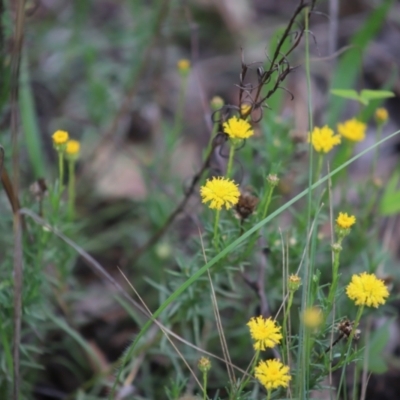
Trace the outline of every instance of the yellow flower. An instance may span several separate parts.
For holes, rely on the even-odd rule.
[[[292,275],[294,274],[290,275],[288,281],[288,285],[289,291],[294,292],[298,290],[300,288],[301,284],[301,278],[297,275]]]
[[[269,392],[274,389],[281,387],[287,388],[291,379],[289,367],[283,364],[277,359],[272,359],[274,360],[261,361],[258,366],[255,367],[255,376],[260,382]]]
[[[375,119],[377,122],[378,123],[382,124],[386,122],[388,119],[388,111],[384,108],[377,108],[375,112]]]
[[[323,320],[323,314],[321,309],[317,307],[310,307],[305,310],[302,317],[304,325],[308,328],[313,329],[314,329],[318,328],[321,324]]]
[[[309,133],[308,141],[311,142],[316,152],[320,152],[327,153],[333,149],[333,147],[341,143],[341,137],[338,135],[334,135],[334,131],[327,126],[321,128],[315,127],[311,133]]]
[[[338,124],[338,130],[339,134],[348,139],[352,141],[357,142],[364,140],[365,136],[366,126],[367,125],[363,123],[354,118],[352,119],[347,121],[341,124]]]
[[[53,142],[55,146],[58,146],[66,144],[69,138],[69,136],[68,132],[60,130],[57,130],[52,136]]]
[[[67,155],[72,156],[76,156],[79,154],[80,148],[80,142],[75,140],[69,140],[67,143],[66,149],[65,151]]]
[[[336,220],[337,225],[339,228],[346,229],[350,228],[351,226],[355,224],[356,220],[356,217],[354,216],[350,216],[346,213],[344,213],[340,212],[338,217]]]
[[[222,177],[213,177],[212,180],[207,180],[204,186],[200,187],[200,193],[202,198],[202,202],[205,203],[210,202],[209,208],[220,210],[224,206],[229,209],[238,203],[240,194],[237,184],[230,180]]]
[[[373,307],[377,308],[380,304],[384,305],[389,294],[388,290],[383,281],[379,279],[373,274],[369,274],[365,272],[358,275],[353,275],[351,281],[346,289],[346,293],[348,297],[352,300],[354,300],[356,305],[363,306]]]
[[[254,341],[254,350],[264,350],[267,348],[272,348],[279,344],[282,338],[281,327],[277,326],[274,320],[270,319],[272,318],[265,319],[261,316],[255,318],[251,318],[247,325],[249,327],[251,336]]]
[[[189,72],[191,65],[189,60],[187,59],[180,59],[177,63],[178,70],[182,73],[186,73]]]
[[[246,139],[252,136],[254,132],[249,122],[242,119],[240,119],[235,116],[226,121],[223,125],[224,132],[232,139]]]

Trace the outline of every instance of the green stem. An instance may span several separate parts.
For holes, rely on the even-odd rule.
[[[323,155],[324,154],[320,153],[319,154],[317,165],[315,181],[316,182],[318,181],[321,174],[323,162]]]
[[[207,147],[206,151],[203,158],[205,159],[211,151],[212,143],[216,135],[217,135],[219,124],[218,122],[215,122],[213,125],[212,131]],[[216,111],[215,114],[215,120],[218,121],[219,121],[220,116],[221,112],[220,111]]]
[[[286,346],[286,342],[288,330],[287,323],[288,317],[290,313],[291,308],[293,301],[294,295],[294,291],[290,291],[289,294],[288,304],[286,309],[285,311],[283,323],[283,340],[282,342],[285,348],[286,352],[287,352],[286,357],[285,363],[288,363],[289,359],[289,350]],[[283,356],[285,353],[285,351],[283,351]]]
[[[273,185],[269,185],[269,186],[265,202],[263,209],[262,215],[262,219],[265,219],[267,215],[268,209],[271,202],[272,196],[274,190],[274,186]]]
[[[270,390],[268,390],[267,394],[268,392],[267,396],[267,400],[270,400],[271,398],[272,391]]]
[[[68,163],[69,172],[68,183],[68,218],[71,222],[74,218],[75,212],[75,199],[76,195],[75,190],[75,160],[69,160]]]
[[[322,325],[325,325],[327,319],[330,313],[333,308],[334,298],[337,288],[338,280],[339,276],[338,269],[339,271],[340,251],[334,251],[334,258],[332,270],[332,283],[329,291],[327,305],[324,318],[324,324]],[[336,244],[341,245],[340,241]]]
[[[307,330],[303,324],[301,324],[299,334],[299,350],[297,366],[298,375],[296,381],[296,397],[303,399],[307,398],[308,388],[308,375],[307,370],[309,370]],[[302,270],[302,279],[303,285],[301,305],[301,313],[304,314],[309,302],[309,293],[311,286],[311,281],[313,273],[313,267],[310,252],[311,248],[307,248],[305,259]],[[313,129],[312,116],[312,101],[311,82],[310,59],[310,54],[309,35],[305,35],[305,65],[307,85],[308,111],[309,129],[311,133]],[[309,189],[307,203],[308,203],[307,220],[307,234],[311,232],[312,214],[312,190]],[[309,165],[308,187],[311,188],[313,179],[313,150],[311,140],[309,146],[309,152],[310,156]],[[309,7],[304,8],[304,26],[305,32],[308,32],[309,26]]]
[[[213,243],[217,250],[218,247],[218,234],[219,232],[218,227],[220,215],[220,210],[217,210],[216,212],[214,226]]]
[[[260,350],[256,350],[256,355],[255,353],[254,359],[250,368],[250,371],[246,379],[242,381],[236,394],[237,397],[235,398],[239,398],[241,393],[248,383],[252,377],[254,372],[254,370],[259,359],[260,354]]]
[[[61,195],[63,187],[64,168],[64,154],[62,151],[58,151],[59,165],[59,195]]]
[[[233,142],[231,142],[231,144],[230,149],[228,162],[226,174],[226,178],[230,178],[232,171],[233,161],[235,149],[235,146]]]
[[[373,178],[375,177],[377,164],[379,153],[379,146],[376,146],[374,149],[374,153],[372,165],[371,170],[372,179]],[[383,125],[382,124],[378,124],[377,131],[377,137],[376,142],[379,142],[381,139],[382,133],[382,129]]]
[[[207,374],[208,376],[207,372],[203,372],[203,400],[207,400]]]
[[[364,305],[360,307],[359,307],[349,338],[347,344],[347,348],[345,352],[343,354],[339,363],[342,365],[342,370],[338,391],[338,396],[339,396],[344,379],[346,368],[347,363],[348,365],[348,360],[350,353],[352,341],[354,337],[355,333],[363,312],[364,306]],[[345,359],[343,359],[343,358],[345,354]]]

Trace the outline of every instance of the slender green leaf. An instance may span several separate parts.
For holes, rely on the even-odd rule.
[[[359,95],[356,90],[350,89],[332,89],[330,92],[335,95],[343,98],[350,99],[354,100],[359,101],[361,100]]]
[[[29,71],[25,54],[22,58],[21,68],[20,91],[20,96],[19,103],[21,115],[21,119],[27,151],[34,175],[36,179],[44,176],[46,168],[45,167],[45,158],[42,151],[42,147],[38,124],[36,116],[36,113],[31,86],[30,84]]]
[[[384,90],[371,90],[365,89],[360,91],[360,97],[366,100],[383,99],[394,97],[395,95],[393,92]]]

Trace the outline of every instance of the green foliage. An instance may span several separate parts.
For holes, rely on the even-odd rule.
[[[280,115],[285,94],[279,90],[266,100],[272,110],[265,109],[259,124],[246,117],[256,133],[244,141],[232,141],[222,133],[222,122],[238,112],[234,104],[221,109],[213,130],[220,145],[202,139],[195,152],[199,159],[204,147],[212,152],[203,156],[203,167],[193,188],[190,181],[199,168],[195,161],[185,182],[172,164],[185,158],[187,134],[185,108],[191,83],[175,73],[178,105],[157,99],[156,124],[162,133],[150,146],[134,143],[134,151],[128,152],[128,140],[123,141],[128,158],[137,158],[147,192],[144,200],[98,200],[96,191],[79,179],[75,219],[68,213],[68,185],[55,179],[57,162],[50,166],[47,159],[58,157],[47,134],[42,135],[31,83],[37,55],[27,49],[21,68],[20,105],[22,127],[21,150],[28,155],[19,195],[24,208],[23,249],[22,338],[20,345],[21,400],[30,399],[37,388],[46,387],[54,365],[54,374],[69,382],[67,399],[95,400],[113,398],[188,400],[193,398],[235,400],[306,398],[326,385],[327,376],[334,374],[333,387],[327,387],[337,398],[346,391],[342,378],[351,364],[362,368],[366,350],[368,372],[384,373],[388,363],[382,356],[390,320],[370,335],[362,333],[361,346],[355,347],[352,339],[365,310],[349,300],[345,289],[353,275],[362,272],[396,274],[395,264],[380,246],[378,216],[370,211],[379,208],[382,217],[399,213],[399,171],[393,173],[381,198],[377,186],[348,179],[350,165],[399,133],[395,132],[358,153],[351,145],[343,153],[317,154],[318,160],[309,170],[309,150],[314,151],[304,137],[294,137],[295,121]],[[74,1],[67,9],[74,17],[70,25],[62,26],[52,42],[47,35],[56,28],[47,19],[29,33],[46,46],[58,61],[51,73],[58,77],[52,88],[61,97],[70,95],[69,86],[75,85],[74,97],[55,122],[57,129],[82,121],[87,122],[69,130],[72,136],[82,132],[85,144],[92,145],[98,131],[101,146],[119,147],[122,136],[115,116],[124,108],[141,109],[158,90],[159,71],[168,68],[163,46],[182,31],[178,2],[157,1],[150,7],[144,0],[123,4],[125,27],[106,16],[100,28],[86,23],[91,20],[94,3]],[[0,299],[0,396],[12,397],[14,323],[13,220],[5,195],[0,200],[0,230],[10,233],[0,237]],[[214,174],[225,177],[228,154],[234,154],[231,175],[244,195],[257,199],[249,215],[243,216],[241,207],[216,211],[200,202],[199,189]],[[352,88],[362,63],[357,51],[364,49],[383,22],[391,2],[380,5],[353,39],[353,48],[341,58],[333,87]],[[253,375],[259,361],[277,358],[290,367],[290,392],[283,388],[268,392]],[[248,320],[263,313],[277,322],[284,339],[276,346],[259,353],[249,332]],[[330,92],[338,96],[327,109],[330,121],[336,123],[347,98],[369,107],[393,94],[389,91],[335,89]],[[282,54],[287,54],[294,39],[281,28],[273,33],[268,51],[270,57],[283,36]],[[284,64],[270,65],[268,59],[256,64],[275,70],[260,92],[264,95],[273,88]],[[48,193],[31,193],[29,169],[35,177],[46,176]],[[313,329],[305,326],[304,311],[317,306],[321,320]],[[356,225],[342,229],[335,221],[340,210],[357,217]],[[251,81],[260,82],[260,74],[250,67],[245,89],[252,100]],[[198,369],[199,356],[210,357],[212,368],[207,375]],[[76,172],[90,168],[91,154],[83,152]],[[288,279],[294,273],[303,279],[297,290],[290,293]],[[5,139],[6,167],[9,171],[12,163],[9,139]],[[150,242],[151,246],[139,257],[136,249]],[[348,333],[337,329],[348,317]],[[118,56],[108,61],[107,52],[115,51]],[[366,177],[370,184],[374,178],[374,169]],[[114,153],[104,164],[114,164]],[[381,311],[369,313],[368,318],[374,318]],[[203,24],[211,24],[206,13]],[[64,178],[69,182],[75,171]],[[350,201],[350,192],[357,202]]]

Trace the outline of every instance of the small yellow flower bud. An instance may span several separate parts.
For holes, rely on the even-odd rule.
[[[66,145],[69,138],[69,136],[68,132],[60,130],[57,130],[52,136],[54,148],[58,151],[62,151],[61,152],[65,151]]]
[[[321,309],[317,307],[310,307],[304,311],[303,318],[303,322],[306,327],[310,329],[315,330],[320,326],[323,320],[323,314]]]
[[[199,370],[203,373],[208,373],[208,372],[211,368],[211,364],[210,360],[206,357],[201,357],[198,362],[198,366]]]
[[[189,73],[191,66],[190,61],[187,59],[180,59],[177,63],[177,67],[179,72],[183,75],[187,75]]]
[[[240,107],[240,113],[242,118],[246,118],[250,113],[252,109],[252,108],[251,104],[246,103],[242,103]]]
[[[386,123],[388,119],[388,111],[384,108],[377,108],[375,112],[375,119],[377,123],[382,125]]]
[[[79,157],[80,147],[80,142],[75,140],[69,140],[66,145],[65,154],[66,152],[66,158],[69,160],[75,160]]]
[[[212,109],[215,111],[220,109],[220,108],[224,106],[224,101],[221,97],[217,96],[214,96],[211,100],[210,104]]]

